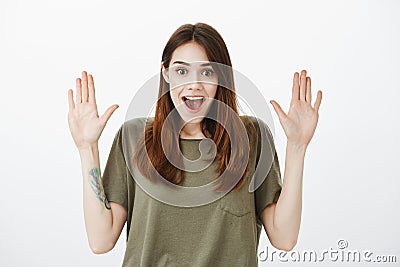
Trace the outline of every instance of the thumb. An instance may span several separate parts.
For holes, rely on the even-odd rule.
[[[116,104],[114,105],[109,107],[100,118],[102,124],[105,125],[113,113],[113,112],[120,106]]]
[[[276,101],[272,100],[270,100],[270,102],[272,105],[279,118],[279,119],[281,122],[285,120],[287,116],[284,111],[283,111],[281,107]]]

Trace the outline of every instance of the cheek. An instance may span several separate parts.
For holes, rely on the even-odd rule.
[[[212,85],[214,86],[210,86],[207,91],[208,94],[210,98],[215,98],[216,96],[217,88],[219,87],[216,85]]]
[[[171,98],[173,102],[175,105],[179,103],[179,92],[178,88],[174,88],[176,89],[173,89],[169,91],[170,93]]]

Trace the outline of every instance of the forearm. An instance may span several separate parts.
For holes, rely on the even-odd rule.
[[[90,246],[93,251],[98,252],[106,249],[110,242],[109,238],[112,228],[112,213],[105,195],[101,177],[98,146],[97,144],[87,148],[79,150],[81,161],[83,180],[83,203],[85,224]]]
[[[303,171],[306,148],[305,146],[298,146],[293,144],[287,143],[284,176],[281,194],[275,208],[273,223],[275,231],[280,237],[276,238],[285,244],[293,244],[297,242],[298,235],[301,221],[302,205],[302,191]]]

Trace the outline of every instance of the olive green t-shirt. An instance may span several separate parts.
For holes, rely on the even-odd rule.
[[[136,118],[126,122],[121,126],[116,134],[102,177],[105,192],[109,202],[119,203],[128,211],[126,248],[122,266],[126,267],[149,266],[166,266],[170,267],[187,266],[205,267],[210,266],[247,266],[251,267],[258,266],[257,252],[262,225],[259,215],[268,204],[278,201],[282,184],[279,163],[272,136],[270,133],[263,136],[271,141],[269,147],[263,146],[261,150],[259,121],[255,117],[249,116],[256,126],[257,132],[249,140],[257,144],[257,149],[251,150],[249,157],[249,172],[244,183],[239,190],[232,190],[222,197],[211,203],[195,207],[181,207],[167,204],[158,200],[147,194],[135,180],[128,167],[126,159],[132,156],[128,149],[133,151],[136,145],[135,141],[144,130],[146,118]],[[214,170],[217,160],[206,169],[196,172],[185,172],[183,186],[196,186],[207,184],[219,176]],[[201,139],[180,139],[179,144],[183,155],[189,159],[194,160],[200,156],[199,145]],[[253,192],[249,188],[251,178],[257,174],[255,171],[257,166],[267,166],[267,175],[263,177],[261,185]],[[272,154],[270,162],[260,162],[260,151]],[[127,126],[129,130],[129,136],[122,137]],[[261,121],[263,126],[268,127]],[[122,140],[133,140],[128,142]]]

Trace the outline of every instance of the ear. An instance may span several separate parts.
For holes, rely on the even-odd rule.
[[[162,74],[164,79],[168,84],[169,82],[169,76],[168,71],[163,64],[163,63],[161,64],[162,68]]]

